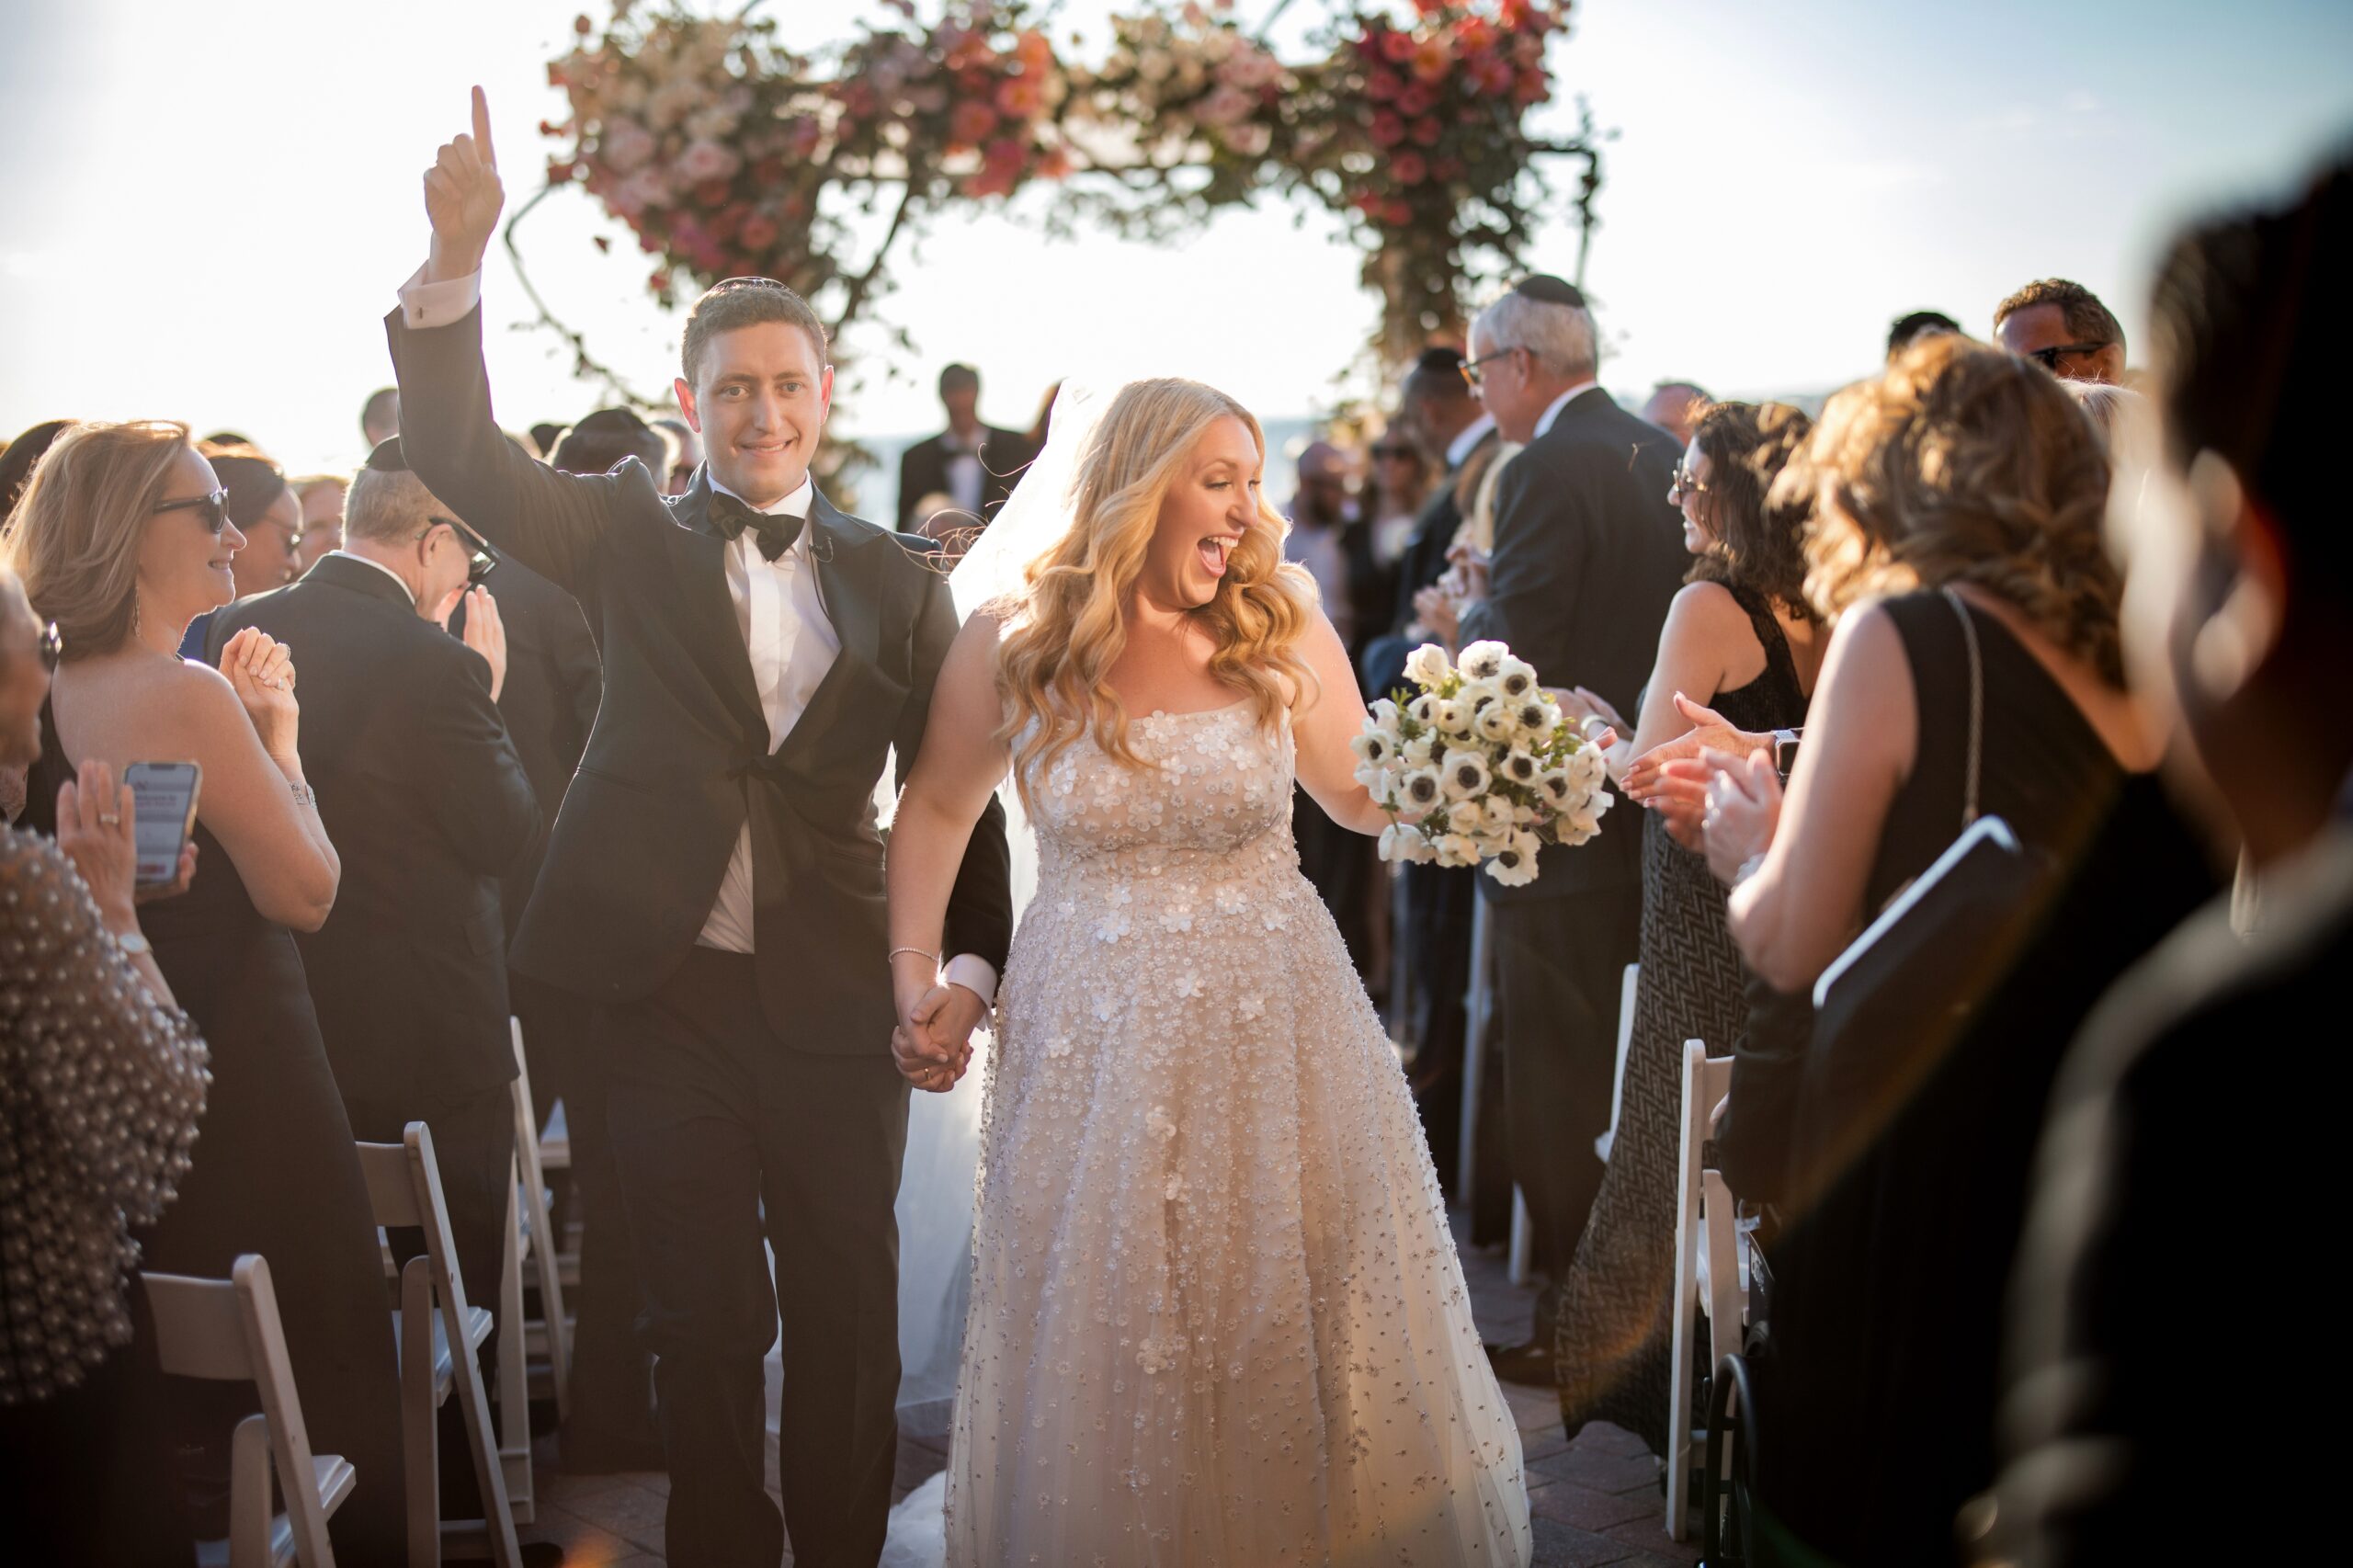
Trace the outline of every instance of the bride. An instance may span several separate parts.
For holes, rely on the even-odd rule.
[[[968,1309],[946,1485],[947,1560],[953,1564],[1526,1564],[1531,1544],[1518,1437],[1482,1350],[1417,1119],[1393,1054],[1325,908],[1300,874],[1290,824],[1293,776],[1337,823],[1371,834],[1385,819],[1352,776],[1361,702],[1347,656],[1302,572],[1280,562],[1284,523],[1261,497],[1264,434],[1245,408],[1199,382],[1161,379],[1127,384],[1103,407],[1066,392],[1048,448],[956,584],[996,560],[1006,591],[971,614],[944,666],[889,844],[890,942],[936,952],[952,880],[971,827],[1008,770],[1036,833],[1040,877],[1009,958],[986,1085]],[[903,987],[899,1062],[919,1088],[950,1088],[969,1056],[935,1040],[915,981]]]

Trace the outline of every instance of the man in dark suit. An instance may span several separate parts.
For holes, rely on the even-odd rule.
[[[2293,1279],[2313,1238],[2312,1211],[2299,1198],[2333,1189],[2340,1164],[2329,1095],[2304,1105],[2298,1087],[2330,1082],[2353,946],[2353,730],[2338,720],[2353,654],[2353,558],[2334,473],[2311,459],[2334,438],[2341,369],[2353,341],[2342,279],[2353,267],[2353,164],[2340,162],[2292,205],[2213,222],[2181,237],[2160,271],[2149,317],[2165,440],[2136,494],[2122,630],[2133,685],[2185,742],[2169,759],[2228,852],[2244,851],[2255,896],[2252,910],[2221,901],[2187,923],[2113,989],[2070,1051],[2052,1096],[2011,1297],[2002,1439],[2008,1454],[1978,1559],[2060,1567],[2120,1562],[2288,1561],[2305,1550],[2304,1521],[2237,1506],[2279,1478],[2279,1456],[2326,1441],[2336,1425],[2332,1403],[2283,1400],[2280,1378],[2303,1350],[2294,1290],[2252,1281]],[[2261,1426],[2279,1441],[2244,1447],[2185,1437]]]
[[[1580,292],[1557,278],[1529,278],[1483,310],[1472,327],[1469,373],[1506,438],[1524,444],[1497,478],[1491,587],[1461,618],[1462,641],[1503,640],[1551,686],[1587,686],[1629,713],[1652,666],[1665,612],[1689,565],[1666,494],[1678,452],[1670,436],[1622,411],[1597,383],[1594,325]],[[1539,1300],[1531,1343],[1496,1353],[1500,1376],[1549,1386],[1558,1282],[1572,1260],[1603,1170],[1593,1142],[1608,1128],[1621,971],[1637,957],[1641,899],[1641,817],[1621,809],[1589,845],[1544,850],[1537,881],[1516,890],[1482,877],[1481,892],[1491,906],[1503,1027],[1510,1165],[1529,1207],[1538,1266],[1551,1279]]]
[[[976,411],[981,384],[978,371],[969,366],[950,363],[938,376],[938,395],[948,416],[948,429],[907,448],[901,460],[898,506],[898,530],[939,538],[923,506],[927,499],[943,496],[961,517],[955,526],[969,529],[984,528],[1002,506],[1033,453],[1023,434],[982,425]]]
[[[1415,1048],[1408,1073],[1437,1171],[1450,1194],[1458,1186],[1461,1088],[1473,900],[1480,873],[1473,869],[1407,864],[1403,869],[1407,915],[1396,942],[1413,973],[1408,1036]],[[1444,475],[1423,505],[1399,563],[1394,608],[1388,630],[1367,645],[1358,664],[1368,697],[1385,696],[1404,685],[1404,660],[1424,641],[1414,607],[1414,595],[1437,584],[1448,569],[1447,554],[1463,520],[1466,500],[1461,494],[1465,465],[1498,440],[1494,422],[1460,372],[1464,355],[1450,347],[1434,347],[1423,353],[1401,388],[1398,425]]]
[[[210,663],[242,627],[254,626],[300,652],[305,761],[343,870],[335,912],[316,933],[298,935],[310,991],[354,1135],[396,1144],[412,1119],[430,1127],[461,1274],[472,1301],[494,1300],[503,1256],[514,1147],[512,1054],[500,879],[534,851],[543,818],[496,705],[507,663],[503,624],[487,592],[467,590],[479,540],[402,463],[398,437],[381,445],[355,479],[347,502],[346,541],[293,585],[224,608],[210,627]],[[443,1419],[443,1480],[458,1517],[481,1511],[455,1400]],[[441,625],[459,594],[468,598],[469,635],[454,638]],[[419,1231],[390,1238],[401,1261],[424,1251]]]
[[[478,90],[474,132],[443,147],[426,184],[433,247],[387,322],[413,460],[428,482],[583,605],[604,653],[604,701],[514,949],[519,969],[608,1006],[618,1048],[610,1121],[642,1285],[670,1471],[665,1555],[678,1566],[779,1562],[787,1522],[801,1568],[870,1567],[881,1552],[895,1459],[896,1324],[895,1201],[910,1093],[890,1053],[894,1024],[938,1049],[960,1050],[993,994],[1012,926],[1003,815],[993,807],[974,832],[947,916],[951,963],[904,1019],[894,1008],[874,793],[889,751],[911,767],[957,615],[921,544],[843,515],[816,492],[808,473],[833,391],[823,324],[797,294],[769,279],[731,279],[697,301],[685,332],[679,406],[706,441],[707,463],[688,494],[666,503],[642,464],[596,477],[556,474],[510,448],[496,429],[482,356],[479,267],[504,202]],[[786,1382],[779,1437],[784,1520],[766,1492],[764,1358],[781,1308]]]

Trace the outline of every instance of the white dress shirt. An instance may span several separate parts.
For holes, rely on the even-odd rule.
[[[1589,379],[1572,387],[1559,395],[1548,408],[1534,427],[1533,437],[1540,437],[1548,433],[1568,403],[1598,385],[1597,381]]]
[[[792,546],[771,563],[757,550],[757,535],[748,528],[727,546],[724,574],[767,723],[771,752],[790,734],[840,652],[840,637],[824,610],[805,526]],[[699,946],[747,955],[754,950],[754,869],[749,820],[740,830],[715,903],[697,940]],[[404,323],[412,329],[428,329],[460,320],[479,300],[479,275],[427,283],[421,269],[399,290]],[[943,976],[992,1003],[998,980],[994,967],[975,955],[962,954],[949,961]],[[757,511],[807,518],[813,501],[813,483],[806,476],[799,488],[784,498]],[[713,492],[732,494],[709,473],[705,474]]]
[[[336,548],[327,552],[328,556],[357,562],[382,574],[398,585],[414,608],[416,604],[415,594],[409,585],[389,567],[366,556],[358,554],[343,548]]]
[[[957,508],[979,517],[985,476],[980,450],[987,437],[986,427],[976,428],[970,441],[951,430],[942,437],[948,454],[943,469],[948,493]]]
[[[1483,438],[1496,428],[1494,416],[1483,411],[1472,422],[1459,432],[1449,444],[1446,452],[1447,466],[1449,472],[1459,470]]]

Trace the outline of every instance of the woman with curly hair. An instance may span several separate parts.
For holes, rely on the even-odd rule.
[[[1901,1038],[1817,1037],[1806,1050],[1790,1137],[1785,1234],[1773,1256],[1772,1354],[1758,1367],[1759,1490],[1774,1527],[1821,1561],[1888,1562],[1949,1560],[1958,1508],[1990,1483],[2001,1294],[2016,1252],[2032,1147],[2060,1054],[2105,986],[2211,892],[2204,858],[2153,775],[2166,741],[2123,687],[2119,647],[2120,574],[2102,544],[2110,466],[2097,430],[2055,379],[2031,362],[1946,335],[1901,353],[1883,376],[1835,397],[1809,446],[1815,500],[1805,588],[1835,629],[1785,807],[1769,767],[1751,763],[1721,775],[1709,854],[1732,878],[1730,929],[1749,966],[1784,998],[1808,989],[1870,917],[1932,864],[1974,813],[2001,816],[2046,870],[1993,951],[1949,955],[1972,1009],[1955,1029],[1922,1018]]]
[[[1699,853],[1677,843],[1658,812],[1643,813],[1643,887],[1638,985],[1620,1112],[1599,1191],[1563,1287],[1553,1357],[1564,1426],[1572,1435],[1591,1420],[1610,1420],[1665,1454],[1677,1426],[1669,1409],[1673,1255],[1679,1175],[1683,1042],[1699,1038],[1722,1055],[1746,1027],[1742,966],[1725,926],[1725,892]],[[1637,756],[1692,729],[1698,704],[1743,731],[1766,732],[1802,726],[1826,636],[1803,594],[1805,505],[1768,505],[1768,493],[1813,427],[1803,413],[1785,404],[1714,403],[1697,424],[1668,498],[1680,508],[1684,542],[1695,562],[1668,610],[1632,743]],[[1627,729],[1595,694],[1579,690],[1576,705]]]
[[[1256,420],[1225,395],[1195,382],[1156,379],[1124,387],[1079,445],[1068,501],[1049,495],[1045,536],[1018,590],[972,615],[946,660],[889,846],[890,937],[904,992],[936,948],[965,837],[1008,770],[1017,779],[1041,851],[1039,891],[1014,935],[983,1115],[972,1278],[946,1491],[947,1562],[1525,1564],[1531,1544],[1518,1432],[1479,1343],[1435,1176],[1402,1070],[1324,905],[1301,873],[1290,829],[1293,778],[1340,825],[1373,834],[1387,818],[1353,776],[1362,709],[1349,661],[1302,568],[1282,562],[1283,521],[1263,500],[1264,438]],[[1051,485],[1066,436],[1061,425],[1022,488]],[[991,540],[1016,538],[1033,494],[1016,492]],[[902,1065],[919,1084],[959,1067],[902,1051]]]

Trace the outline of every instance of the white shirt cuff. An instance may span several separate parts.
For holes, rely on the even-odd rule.
[[[974,954],[959,954],[949,961],[942,972],[944,983],[962,985],[975,993],[988,1006],[994,1006],[998,978],[994,967]]]
[[[425,268],[422,265],[397,291],[406,326],[414,331],[447,325],[459,320],[473,309],[480,300],[480,275],[478,271],[458,278],[428,282],[424,276]]]

